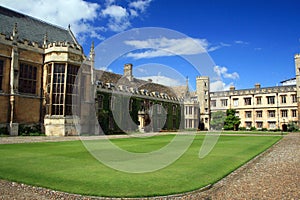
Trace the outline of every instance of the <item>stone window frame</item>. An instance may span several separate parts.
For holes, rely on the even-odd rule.
[[[36,95],[37,93],[37,77],[38,69],[36,65],[30,63],[24,62],[20,62],[19,67],[19,87],[18,89],[19,93],[29,94]]]
[[[97,95],[97,100],[98,110],[102,110],[103,108],[103,103],[104,95]]]
[[[244,100],[244,105],[252,105],[252,98],[250,97],[245,97]]]
[[[257,122],[256,123],[256,127],[259,128],[263,128],[263,122],[261,121]]]
[[[172,107],[172,111],[173,115],[177,115],[176,114],[177,105],[173,105]]]
[[[276,116],[276,111],[274,110],[268,110],[268,117],[271,118],[275,118]]]
[[[287,98],[286,100],[287,95],[280,95],[281,100],[281,104],[286,104],[287,102]]]
[[[288,110],[281,110],[281,117],[288,117]]]
[[[211,107],[216,107],[216,100],[211,100],[211,101],[210,104],[211,102]]]
[[[228,105],[228,99],[221,99],[221,106],[223,107],[227,107]]]
[[[297,103],[297,95],[295,94],[293,94],[291,95],[292,99],[292,103]]]
[[[270,104],[275,104],[275,96],[267,96],[267,103]]]
[[[291,113],[292,117],[297,117],[297,109],[293,109],[292,111],[291,109]]]
[[[237,98],[233,98],[233,105],[234,107],[238,107],[239,105],[239,99]]]
[[[245,118],[252,118],[252,111],[245,111]]]
[[[64,106],[65,96],[64,98],[65,93],[65,89],[66,63],[54,63],[53,68],[51,73],[52,75],[53,82],[52,83],[52,94],[51,111],[51,115],[64,115]]]
[[[269,121],[268,124],[269,129],[276,129],[276,122],[274,121]]]
[[[76,80],[79,68],[79,67],[74,65],[68,64],[67,67],[67,73],[66,88],[65,111],[65,115],[72,115],[72,106],[76,106],[72,104],[73,100],[78,94],[78,84],[76,84]]]
[[[256,117],[258,118],[262,118],[263,113],[262,110],[258,110],[257,112],[256,110]]]
[[[260,96],[258,97],[256,97],[256,103],[257,105],[261,105],[262,103],[262,97]]]
[[[251,128],[252,126],[252,121],[246,121],[245,124],[246,128]]]

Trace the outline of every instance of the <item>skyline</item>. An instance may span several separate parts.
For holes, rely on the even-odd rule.
[[[288,0],[283,3],[279,0],[255,1],[239,1],[235,0],[225,1],[218,0],[214,1],[188,1],[184,3],[178,0],[166,4],[166,1],[150,0],[124,1],[94,1],[72,0],[67,1],[59,0],[54,4],[50,1],[26,0],[27,3],[21,4],[15,1],[0,0],[1,5],[45,21],[65,28],[69,25],[83,47],[86,55],[88,54],[92,41],[95,41],[95,47],[111,37],[133,28],[150,27],[160,27],[180,32],[191,38],[203,47],[208,53],[214,62],[215,66],[213,66],[215,73],[221,76],[226,89],[232,84],[238,89],[253,88],[255,83],[259,83],[264,87],[275,86],[281,81],[295,77],[294,54],[300,53],[300,28],[297,24],[299,15],[297,11],[300,7],[300,3],[294,0]],[[193,90],[195,73],[190,70],[183,71],[184,62],[179,64],[174,56],[162,55],[136,54],[138,52],[131,52],[131,57],[127,55],[127,60],[123,58],[115,62],[116,65],[107,69],[117,73],[122,73],[123,69],[121,62],[131,61],[134,66],[138,66],[153,63],[169,66],[180,72],[183,78],[188,76]],[[156,47],[160,48],[167,43],[167,49],[171,49],[178,44],[191,46],[189,40],[178,40],[173,44],[171,39],[166,37],[155,41]],[[151,41],[145,40],[143,44],[149,45],[147,47],[152,48]],[[138,47],[138,41],[132,42],[127,45]],[[157,77],[162,81],[163,77],[157,73]],[[186,51],[181,53],[192,53]],[[136,57],[140,55],[145,57]]]

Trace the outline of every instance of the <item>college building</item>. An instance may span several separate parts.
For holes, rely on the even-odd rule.
[[[115,74],[95,69],[94,65],[95,51],[92,43],[89,56],[84,55],[82,48],[74,36],[70,28],[66,29],[56,26],[0,6],[0,126],[1,130],[7,129],[10,135],[16,135],[26,127],[35,127],[49,136],[55,135],[59,136],[78,135],[78,130],[82,133],[90,134],[111,133],[118,133],[122,131],[147,131],[176,130],[180,128],[183,115],[181,107],[183,99],[178,99],[169,87],[154,83],[150,80],[146,81],[140,80],[133,77],[131,64],[124,64],[124,75]],[[100,122],[100,127],[95,128],[95,118]],[[76,128],[75,124],[81,126]]]
[[[127,64],[123,66],[124,71],[123,75],[95,69],[95,56],[94,47],[92,43],[89,55],[85,55],[81,46],[76,39],[69,27],[65,29],[0,6],[0,131],[6,130],[10,135],[17,135],[26,127],[34,127],[49,136],[63,136],[83,134],[114,134],[124,132],[133,132],[172,131],[180,129],[189,129],[210,130],[211,113],[234,108],[241,120],[240,127],[263,129],[285,129],[288,123],[299,124],[300,72],[300,55],[295,55],[296,71],[296,78],[282,82],[281,86],[263,88],[257,83],[254,88],[249,89],[237,90],[232,86],[229,91],[210,92],[210,77],[202,76],[196,77],[196,91],[189,91],[188,82],[184,86],[170,87],[154,83],[150,80],[141,80],[134,77],[132,72],[133,64]]]

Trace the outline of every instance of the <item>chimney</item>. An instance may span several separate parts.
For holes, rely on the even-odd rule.
[[[260,83],[256,83],[255,85],[255,89],[260,89],[261,86]]]
[[[133,65],[129,63],[130,64],[125,64],[124,67],[124,77],[127,77],[129,81],[132,81],[133,79],[132,71],[132,67]]]
[[[235,90],[235,86],[231,85],[230,87],[230,91],[234,91]]]

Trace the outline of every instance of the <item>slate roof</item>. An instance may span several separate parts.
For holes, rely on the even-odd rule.
[[[170,97],[178,97],[175,93],[172,88],[159,84],[146,81],[139,79],[133,78],[133,81],[130,81],[126,78],[119,74],[114,73],[101,70],[95,70],[95,76],[96,80],[98,80],[102,82],[102,84],[111,83],[115,85],[116,86],[122,85],[130,87],[136,88],[139,90],[147,90],[149,94],[150,93],[155,92],[164,93],[168,95]]]
[[[174,92],[175,92],[178,97],[184,98],[186,96],[187,92],[188,92],[187,87],[186,85],[183,85],[179,86],[173,86],[172,88]]]
[[[14,11],[4,7],[0,6],[0,33],[6,35],[6,37],[12,36],[13,28],[17,22],[17,28],[19,37],[17,38],[20,40],[27,40],[32,42],[36,42],[40,45],[44,44],[43,43],[45,34],[47,34],[47,38],[48,42],[66,42],[78,44],[76,40],[72,35],[71,31],[62,28],[45,22],[27,15]]]

